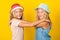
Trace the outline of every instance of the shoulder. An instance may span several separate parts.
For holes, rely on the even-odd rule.
[[[12,19],[11,21],[10,19],[10,23],[18,23],[22,22],[22,20],[14,19]]]
[[[21,24],[21,20],[16,19],[12,19],[11,21],[11,25],[18,26],[19,24],[20,22]]]

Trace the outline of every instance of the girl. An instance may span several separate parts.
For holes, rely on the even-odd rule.
[[[50,36],[48,34],[50,30],[51,22],[49,21],[50,22],[47,21],[43,21],[45,22],[41,22],[41,23],[37,25],[36,32],[36,40],[50,40]],[[37,12],[38,20],[46,19],[50,20],[49,16],[48,16],[50,12],[49,13],[48,6],[46,4],[43,4],[39,5],[39,6],[36,10]]]
[[[30,26],[28,27],[34,26],[38,24],[43,21],[48,21],[50,20],[45,20],[45,19],[37,21],[32,23],[25,21],[22,20],[23,13],[24,9],[21,5],[17,4],[13,4],[11,8],[10,15],[11,13],[10,18],[10,22],[12,33],[12,40],[23,40],[23,27],[27,27]]]

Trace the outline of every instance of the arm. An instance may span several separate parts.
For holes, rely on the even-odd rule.
[[[50,23],[48,22],[43,22],[39,24],[35,27],[41,27],[45,29],[47,29],[49,26],[51,29],[51,21]]]
[[[25,21],[26,22],[22,21],[20,22],[19,25],[21,27],[27,26],[26,27],[30,26],[31,27],[36,25],[42,22],[43,21],[45,21],[45,19],[37,21],[30,23],[28,23]]]
[[[49,25],[50,21],[51,20],[47,20],[47,21],[42,22],[35,26],[38,27],[45,27],[43,26],[47,27]],[[49,23],[48,24],[48,22],[49,22]]]

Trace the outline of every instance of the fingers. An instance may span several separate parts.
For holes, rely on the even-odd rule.
[[[42,19],[42,23],[44,21],[50,22],[50,20],[48,19]]]
[[[51,20],[47,19],[44,21],[51,22],[49,21]]]

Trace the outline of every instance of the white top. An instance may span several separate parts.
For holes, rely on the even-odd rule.
[[[12,36],[12,40],[23,40],[23,28],[19,27],[18,28],[18,24],[22,21],[16,19],[12,19],[11,24]]]

